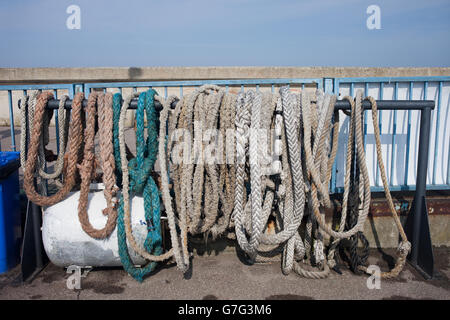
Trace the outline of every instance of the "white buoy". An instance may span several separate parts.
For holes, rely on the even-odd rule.
[[[106,239],[99,240],[92,238],[84,232],[78,218],[78,202],[80,191],[77,192],[71,192],[66,199],[54,205],[45,208],[43,216],[42,235],[45,250],[51,262],[56,265],[66,267],[71,265],[75,265],[83,267],[112,266],[122,266],[118,250],[117,227],[110,236]],[[147,228],[145,217],[143,198],[139,196],[134,196],[130,204],[132,229],[137,242],[142,247],[147,235]],[[106,225],[107,217],[101,212],[106,206],[106,201],[102,191],[89,193],[88,202],[88,217],[93,227],[100,229]],[[142,265],[146,264],[146,260],[136,254],[132,248],[128,245],[130,257],[135,265]]]

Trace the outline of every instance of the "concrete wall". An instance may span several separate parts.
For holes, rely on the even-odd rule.
[[[115,81],[191,80],[218,79],[240,79],[263,78],[310,78],[333,77],[401,77],[424,76],[450,76],[450,67],[442,68],[381,68],[359,67],[141,67],[116,67],[114,68],[6,68],[0,69],[0,84],[41,83],[59,83]]]

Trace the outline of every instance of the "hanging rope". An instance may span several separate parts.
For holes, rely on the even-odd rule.
[[[66,111],[64,107],[65,102],[68,98],[68,95],[63,95],[60,99],[60,103],[58,109],[59,139],[60,152],[57,157],[55,167],[53,173],[47,173],[44,169],[46,160],[53,160],[51,156],[52,152],[44,148],[49,143],[49,131],[48,129],[52,113],[51,111],[47,110],[44,115],[43,134],[41,135],[38,158],[39,177],[43,179],[54,179],[59,177],[62,173],[64,162],[64,157],[68,135],[69,125],[69,112]],[[29,142],[33,126],[34,115],[37,97],[39,94],[39,90],[32,90],[29,96],[25,95],[22,97],[20,110],[21,116],[21,134],[20,139],[21,143],[20,158],[22,168],[26,169],[26,162],[27,146]],[[61,185],[60,180],[56,180],[57,185]]]
[[[177,220],[174,212],[169,187],[169,173],[167,169],[167,159],[166,154],[167,150],[166,137],[166,126],[172,102],[179,99],[171,95],[166,101],[162,100],[159,96],[155,96],[155,99],[161,102],[163,108],[160,113],[160,125],[158,151],[161,176],[161,191],[165,209],[168,220],[174,256],[178,267],[182,272],[186,272],[189,267],[189,259],[187,231],[187,222],[186,216],[179,216]],[[179,237],[176,226],[178,226],[180,230],[180,235]]]
[[[297,219],[302,219],[305,200],[304,188],[311,192],[309,185],[314,185],[313,171],[316,171],[321,184],[327,185],[329,180],[328,171],[328,166],[333,164],[334,158],[328,159],[328,149],[325,145],[330,136],[329,126],[331,115],[334,109],[335,100],[330,95],[326,96],[324,101],[322,91],[317,90],[317,108],[309,110],[311,97],[304,89],[297,98],[298,107],[295,107],[296,100],[294,95],[290,93],[287,87],[282,87],[280,91],[283,105],[283,117],[285,124],[289,162],[287,166],[291,167],[294,196],[294,212]],[[285,264],[283,271],[286,275],[292,268],[298,274],[303,277],[320,279],[328,276],[329,270],[323,255],[323,244],[319,232],[313,235],[312,228],[313,216],[310,212],[306,233],[304,246],[298,231],[295,237],[290,239],[285,249],[283,260]],[[311,153],[310,157],[313,161],[314,167],[308,166],[308,161],[303,162],[306,164],[305,177],[309,177],[304,185],[303,178],[300,147],[302,141],[306,141],[307,137],[311,142],[311,132],[307,130],[311,128],[305,123],[310,120],[304,118],[305,110],[309,112],[314,112],[314,117],[317,121],[312,150],[310,143],[304,143],[303,154],[306,159],[306,154]],[[323,270],[306,270],[298,261],[303,259],[306,253],[306,259],[302,261],[312,265],[307,253],[310,249],[314,239],[315,264],[322,265]],[[294,111],[299,111],[300,117],[295,121]],[[301,133],[301,125],[303,125],[303,136],[296,133]],[[335,156],[335,152],[331,152],[331,157]],[[309,207],[312,201],[308,200]],[[325,196],[322,201],[326,203]],[[309,193],[308,198],[312,198]],[[333,144],[337,143],[336,139]]]
[[[411,249],[411,244],[408,240],[394,205],[390,192],[383,161],[380,137],[380,133],[378,125],[377,106],[375,99],[371,97],[364,98],[371,103],[372,115],[376,146],[377,158],[386,198],[393,218],[401,237],[401,241],[398,248],[398,257],[394,267],[390,272],[381,272],[381,277],[385,279],[389,279],[397,277],[403,269],[406,262],[406,259]],[[357,98],[362,105],[362,91],[357,94]],[[367,273],[367,267],[363,266],[359,266],[359,269]]]
[[[103,174],[103,182],[105,186],[104,195],[108,206],[102,211],[106,215],[114,215],[114,220],[117,220],[117,202],[116,195],[118,188],[116,184],[115,171],[115,165],[113,141],[113,110],[112,101],[113,97],[112,93],[107,93],[99,95],[98,99],[98,112],[99,136],[101,167]]]
[[[217,157],[223,152],[221,148],[216,154],[217,147],[209,156],[210,147],[207,140],[217,140],[216,129],[222,130],[221,122],[226,129],[232,127],[231,118],[231,102],[229,98],[225,98],[225,90],[213,85],[205,85],[198,88],[192,93],[183,97],[178,103],[169,120],[168,137],[181,132],[183,134],[184,144],[181,149],[171,141],[169,141],[167,151],[178,163],[173,164],[170,170],[173,180],[177,211],[181,217],[187,217],[188,232],[192,235],[202,234],[207,238],[208,234],[212,235],[213,239],[223,234],[227,231],[231,214],[233,208],[232,203],[227,196],[231,191],[228,186],[224,187],[223,179],[225,179],[226,171],[232,170],[232,166],[222,166],[216,163]],[[225,116],[219,120],[221,114]],[[232,174],[229,179],[233,179]]]
[[[320,212],[317,189],[315,182],[311,184],[311,195],[312,209],[316,220],[322,230],[331,236],[337,239],[349,238],[351,236],[355,234],[359,231],[363,231],[365,221],[368,214],[370,203],[370,185],[363,144],[363,138],[361,128],[361,117],[359,116],[361,111],[361,102],[354,103],[352,98],[348,98],[351,105],[351,120],[354,124],[356,132],[356,141],[358,158],[358,162],[362,175],[361,183],[363,188],[361,192],[362,194],[362,211],[361,209],[356,223],[354,227],[349,230],[339,232],[332,230],[331,226],[326,224]],[[303,123],[307,128],[309,119],[308,108],[304,108],[306,116]],[[344,189],[349,189],[350,185],[349,178],[346,173],[346,179]],[[304,140],[306,145],[308,139],[306,133]]]
[[[108,100],[112,102],[111,94],[101,94],[94,92],[89,94],[88,103],[86,111],[87,115],[84,145],[84,155],[82,164],[79,167],[81,178],[81,185],[78,206],[78,217],[83,230],[90,236],[96,239],[105,239],[113,232],[116,226],[117,212],[111,207],[112,203],[112,192],[115,184],[114,177],[110,175],[113,171],[113,167],[103,162],[103,169],[107,169],[103,177],[105,185],[105,192],[104,192],[108,207],[103,213],[108,217],[105,227],[101,229],[94,228],[90,223],[87,211],[89,191],[92,178],[95,174],[95,160],[94,145],[96,121],[96,103],[102,111],[102,117],[105,108],[110,108],[112,113],[112,105],[105,106],[105,96],[110,96]],[[107,120],[103,117],[100,118],[100,131],[103,132],[100,136],[100,145],[112,144],[112,140],[108,141],[108,133],[103,131],[109,127],[112,127],[112,115],[111,113],[110,125],[106,124]],[[103,146],[101,153],[109,150]],[[109,160],[104,154],[103,159]],[[109,137],[112,137],[110,130]]]
[[[163,100],[153,89],[128,96],[121,106],[122,94],[94,93],[89,94],[85,120],[81,108],[84,95],[80,92],[74,97],[71,122],[64,107],[67,96],[62,97],[58,108],[60,149],[53,173],[45,173],[46,158],[51,154],[45,148],[49,141],[48,128],[52,114],[45,107],[52,94],[34,92],[22,98],[21,162],[24,168],[24,187],[29,199],[40,206],[51,205],[64,199],[75,185],[77,168],[81,177],[78,213],[82,229],[94,239],[106,239],[117,226],[120,258],[125,270],[139,281],[155,269],[158,262],[174,258],[179,269],[185,272],[190,266],[188,244],[188,234],[215,238],[222,236],[235,237],[241,249],[246,252],[251,262],[265,262],[280,259],[283,273],[288,274],[293,271],[303,277],[318,279],[328,277],[331,268],[336,268],[335,253],[341,239],[349,239],[350,269],[367,273],[368,242],[363,233],[370,206],[371,194],[363,140],[363,93],[359,89],[355,99],[344,97],[351,105],[341,215],[337,227],[325,223],[325,209],[332,206],[328,187],[338,147],[339,113],[334,111],[336,96],[317,90],[313,93],[304,88],[298,95],[284,86],[275,94],[250,90],[234,95],[217,86],[205,85],[182,97],[172,111],[171,104],[179,99],[173,96]],[[396,278],[403,268],[411,246],[407,239],[394,206],[387,182],[381,151],[376,102],[372,97],[366,97],[371,102],[378,162],[389,207],[401,237],[396,264],[391,271],[381,273],[383,278]],[[87,211],[89,188],[97,169],[95,153],[97,107],[101,166],[105,188],[104,193],[107,205],[103,212],[108,217],[105,227],[97,230],[90,224]],[[134,194],[142,194],[148,232],[143,246],[138,244],[132,232],[130,202]],[[172,248],[163,253],[161,232],[159,191],[152,174],[157,155],[160,159],[161,177],[161,193],[169,225]],[[136,157],[131,153],[125,142],[125,115],[132,99],[137,97],[138,101],[136,116]],[[33,179],[40,177],[42,182],[62,176],[60,191],[50,197],[36,192]],[[150,263],[140,268],[133,265],[127,244]],[[155,99],[163,106],[158,123]],[[325,235],[333,237],[325,254]],[[235,148],[236,159],[227,152],[230,145]],[[122,190],[118,208],[116,196],[120,186]],[[236,135],[226,135],[229,129],[236,129]],[[147,119],[147,139],[144,124],[145,115]],[[360,241],[363,245],[362,253],[357,247]],[[174,143],[183,137],[183,144]],[[300,228],[303,221],[305,225],[304,233]]]
[[[173,248],[166,253],[162,254],[162,244],[160,220],[160,206],[159,193],[155,182],[151,174],[156,157],[158,144],[157,137],[158,132],[156,126],[157,118],[154,106],[154,97],[157,92],[152,89],[139,94],[138,107],[136,114],[137,129],[136,134],[137,151],[136,156],[128,162],[126,158],[126,152],[124,136],[124,123],[126,111],[133,96],[127,98],[122,107],[118,129],[123,185],[123,192],[120,201],[118,220],[118,230],[119,252],[124,269],[138,281],[143,281],[143,277],[153,271],[156,266],[156,261],[163,261],[173,256]],[[129,191],[143,194],[145,214],[148,232],[143,249],[138,245],[132,233],[129,203]],[[134,250],[143,257],[152,261],[142,268],[134,268],[128,252],[126,240],[128,240]],[[147,116],[148,138],[144,140],[144,110]]]
[[[83,127],[81,119],[82,103],[84,97],[84,93],[77,93],[74,98],[72,104],[72,115],[70,123],[70,141],[64,178],[64,182],[59,191],[49,197],[40,195],[36,191],[34,185],[34,175],[37,163],[38,152],[42,131],[45,108],[48,100],[53,98],[53,94],[49,92],[43,92],[38,97],[33,120],[33,128],[30,141],[30,145],[28,150],[27,163],[24,174],[24,188],[29,200],[40,206],[50,206],[64,199],[71,190],[75,184],[77,168],[77,164],[80,158],[79,151],[82,143],[83,135]]]
[[[235,205],[234,217],[236,237],[241,248],[249,255],[252,260],[256,257],[258,247],[264,226],[261,214],[262,207],[261,182],[258,147],[258,132],[260,124],[261,94],[253,91],[248,91],[239,93],[237,98],[236,115],[236,155],[237,159],[236,172]],[[246,151],[248,144],[251,190],[251,200],[249,199],[251,206],[250,228],[251,230],[250,240],[247,239],[244,224],[244,206],[245,208],[244,195],[247,193],[244,191]]]

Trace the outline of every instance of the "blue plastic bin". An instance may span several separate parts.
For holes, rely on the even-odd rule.
[[[19,263],[20,257],[21,230],[19,181],[18,168],[20,167],[19,152],[0,152],[0,273],[4,273]]]

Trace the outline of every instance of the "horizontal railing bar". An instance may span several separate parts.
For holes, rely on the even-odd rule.
[[[352,82],[357,83],[371,82],[378,83],[382,82],[383,83],[406,82],[426,82],[424,81],[433,82],[439,82],[441,81],[446,82],[450,81],[450,76],[433,76],[429,77],[425,76],[419,76],[417,77],[368,77],[366,78],[362,77],[336,78],[340,84],[347,84]]]
[[[128,87],[161,87],[196,86],[200,86],[205,84],[228,85],[239,85],[243,84],[248,85],[254,85],[258,84],[262,85],[267,84],[267,85],[276,84],[301,84],[305,83],[310,84],[317,84],[323,79],[319,78],[295,78],[291,79],[246,79],[224,80],[197,80],[175,81],[160,81],[138,82],[120,82],[98,83],[86,83],[85,85],[90,88],[105,88]]]
[[[428,108],[434,109],[435,105],[435,101],[431,100],[377,100],[377,106],[378,110],[422,110]],[[350,110],[350,103],[346,100],[337,100],[335,106],[335,110]],[[59,99],[50,99],[47,104],[47,108],[52,109],[58,109],[59,105]],[[370,101],[364,100],[362,106],[366,111],[371,109]],[[138,99],[133,99],[130,104],[129,109],[136,109],[137,105]],[[65,103],[65,108],[70,110],[72,103],[72,99],[67,99]],[[155,106],[156,110],[161,110],[162,108],[161,104],[157,101],[155,101]],[[87,99],[83,99],[83,107],[87,107]],[[172,102],[172,108],[175,108],[177,101]],[[20,98],[18,102],[20,108]]]
[[[390,191],[396,192],[399,191],[415,191],[416,189],[416,185],[391,185],[393,186],[389,186]],[[427,190],[448,190],[450,189],[450,185],[444,184],[427,184],[426,187]],[[371,186],[370,188],[371,192],[384,192],[384,190],[383,186]],[[337,193],[337,194],[345,192],[344,191],[344,187],[336,187],[334,191],[331,192],[333,193]]]
[[[67,91],[73,85],[69,84],[38,84],[36,85],[0,85],[0,91],[7,90],[17,91],[26,90],[56,90],[54,89],[62,90],[66,89]]]

